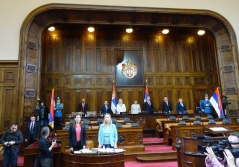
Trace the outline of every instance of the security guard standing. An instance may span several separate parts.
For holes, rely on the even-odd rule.
[[[201,101],[200,105],[200,109],[203,113],[208,114],[212,114],[213,109],[212,111],[212,105],[208,99],[208,94],[205,94],[204,97],[205,99]]]

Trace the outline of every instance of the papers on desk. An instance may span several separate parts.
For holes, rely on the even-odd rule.
[[[209,129],[213,131],[227,131],[229,130],[223,127],[210,127]]]
[[[81,154],[81,151],[74,151],[74,154]]]
[[[78,151],[74,151],[74,154],[83,154],[81,153],[86,154],[98,153],[96,152],[101,153],[118,153],[126,151],[124,149],[120,149],[108,148],[105,149],[101,148],[103,149],[99,148],[101,149],[93,148],[92,150],[88,150],[84,149]]]
[[[126,151],[123,149],[114,149],[114,152],[118,153]]]

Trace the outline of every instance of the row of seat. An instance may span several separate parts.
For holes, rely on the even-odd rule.
[[[228,119],[223,119],[222,122],[222,124],[229,124],[232,122]],[[199,121],[201,120],[196,120],[192,123],[195,125],[199,125],[203,123]],[[213,119],[209,119],[208,122],[208,124],[216,124],[215,120]],[[181,120],[180,122],[179,120],[179,125],[186,125],[186,121],[185,120]],[[238,122],[239,124],[239,119]]]
[[[121,123],[116,123],[115,126],[116,124],[116,128],[124,128],[135,127],[139,127],[139,124],[137,123],[127,123],[124,125]],[[97,129],[100,127],[98,126],[89,126],[89,124],[84,124],[85,128],[88,129]],[[64,128],[64,130],[69,130],[70,125],[66,125]]]
[[[112,118],[112,123],[116,124],[116,123],[120,121],[121,122],[127,123],[131,123],[131,122],[130,118],[125,118],[121,121],[116,119],[117,118]],[[84,124],[89,124],[92,122],[88,119],[84,119],[82,120]],[[96,122],[98,124],[102,124],[103,123],[103,119],[99,118],[98,118]]]

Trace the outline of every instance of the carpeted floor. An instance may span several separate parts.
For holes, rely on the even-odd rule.
[[[131,161],[129,162],[125,162],[125,167],[178,167],[177,161],[167,162],[157,162],[147,163],[143,163],[135,161]]]

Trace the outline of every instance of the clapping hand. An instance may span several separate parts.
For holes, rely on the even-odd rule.
[[[229,166],[230,167],[236,167],[234,159],[234,157],[230,151],[231,150],[225,149],[223,153],[225,158],[226,158],[227,162]]]
[[[206,154],[211,161],[213,161],[217,160],[217,158],[213,151],[211,147],[207,147],[206,149],[207,153],[205,151],[204,154]]]

